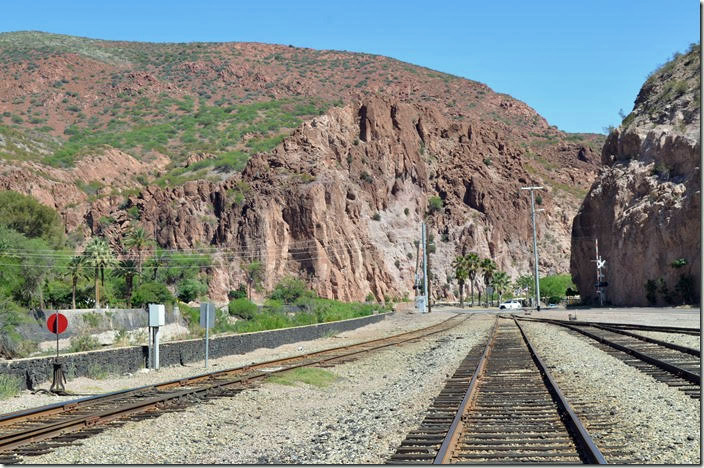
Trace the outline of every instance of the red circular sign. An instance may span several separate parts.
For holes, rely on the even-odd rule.
[[[68,326],[68,322],[67,317],[60,313],[52,313],[47,320],[47,327],[50,332],[56,334],[60,334],[64,332]],[[57,329],[57,321],[58,323],[58,332]]]

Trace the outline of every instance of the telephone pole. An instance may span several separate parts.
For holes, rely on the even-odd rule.
[[[422,233],[423,255],[423,268],[424,288],[425,302],[424,313],[429,313],[429,302],[430,300],[428,286],[428,269],[427,246],[427,242],[426,225],[424,221],[422,224]]]
[[[521,190],[529,190],[531,195],[531,211],[532,223],[533,239],[534,261],[535,294],[537,311],[540,311],[540,299],[539,282],[538,259],[537,240],[536,236],[535,209],[534,190],[539,190],[544,188],[541,186],[533,186],[529,187],[522,187]]]

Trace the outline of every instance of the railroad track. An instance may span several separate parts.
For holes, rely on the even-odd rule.
[[[595,346],[628,364],[650,375],[656,379],[680,390],[692,398],[699,399],[701,392],[701,355],[700,350],[686,347],[655,339],[629,331],[623,327],[615,327],[609,324],[583,323],[568,322],[546,319],[521,319],[558,325],[596,341]]]
[[[486,344],[472,349],[435,400],[418,429],[410,432],[392,457],[387,461],[391,464],[492,463],[605,463],[604,458],[536,353],[515,319],[498,318]]]
[[[58,403],[37,408],[0,415],[0,464],[9,464],[21,461],[20,457],[48,453],[57,447],[75,444],[110,427],[120,426],[128,421],[156,417],[165,412],[179,411],[186,407],[206,399],[232,396],[273,374],[301,367],[314,366],[332,366],[358,358],[363,354],[410,342],[450,330],[469,319],[471,315],[457,315],[432,326],[392,336],[306,354],[193,376],[152,385]]]

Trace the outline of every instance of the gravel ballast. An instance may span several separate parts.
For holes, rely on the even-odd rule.
[[[428,406],[469,350],[484,339],[493,321],[492,316],[475,316],[457,328],[417,342],[393,347],[329,369],[337,378],[331,385],[321,388],[301,383],[289,386],[268,382],[232,397],[215,399],[189,407],[182,412],[166,413],[154,419],[127,422],[124,426],[108,430],[83,441],[81,446],[60,447],[51,453],[35,457],[25,457],[23,462],[34,464],[69,464],[230,463],[234,464],[291,463],[382,463],[392,454],[407,432],[419,424]],[[427,315],[395,314],[383,322],[363,328],[377,327],[398,332],[434,323],[452,315],[442,312]],[[360,329],[332,341],[339,346],[343,340],[362,341]],[[320,340],[296,346],[312,351]],[[278,349],[267,352],[267,360],[284,354]],[[254,359],[242,356],[241,365]],[[176,377],[161,374],[159,380]],[[130,381],[131,386],[147,383]]]
[[[588,416],[584,421],[597,444],[623,444],[632,453],[628,458],[637,463],[670,464],[700,464],[700,402],[669,386],[645,374],[589,344],[585,339],[571,335],[559,327],[541,324],[522,322],[522,326],[568,399],[578,399],[595,403],[606,411],[607,419],[614,424],[607,428],[598,423],[590,427]]]

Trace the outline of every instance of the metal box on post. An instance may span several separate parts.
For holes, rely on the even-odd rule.
[[[162,304],[149,304],[149,327],[159,327],[165,325],[165,306]]]
[[[215,323],[215,311],[213,303],[200,303],[200,323],[201,327],[206,328],[210,328],[214,327]]]

